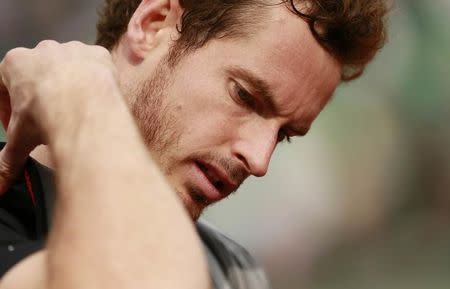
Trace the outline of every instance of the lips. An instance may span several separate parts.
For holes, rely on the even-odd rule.
[[[198,167],[200,171],[208,181],[212,187],[213,187],[217,194],[206,194],[209,202],[213,202],[223,198],[227,196],[232,192],[236,190],[238,186],[237,184],[230,180],[227,173],[220,169],[220,168],[208,163],[200,161],[196,161],[195,163],[197,167]]]
[[[219,190],[220,190],[224,187],[224,183],[212,170],[207,168],[206,166],[201,163],[197,163],[197,164],[201,170],[206,176],[211,183]]]

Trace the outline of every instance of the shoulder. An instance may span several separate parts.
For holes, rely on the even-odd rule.
[[[247,250],[236,242],[214,228],[209,224],[200,220],[197,224],[197,229],[203,242],[208,260],[209,268],[214,287],[216,289],[251,289],[255,288],[262,289],[270,288],[268,280],[263,270]]]

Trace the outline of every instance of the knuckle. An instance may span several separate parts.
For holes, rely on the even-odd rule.
[[[102,46],[97,46],[97,45],[92,47],[96,50],[99,55],[105,57],[110,58],[111,56],[110,52],[106,48]]]
[[[100,61],[104,64],[109,67],[113,65],[113,62],[112,57],[110,51],[105,48],[101,46],[92,46],[93,51]]]
[[[111,55],[108,50],[104,49],[106,50],[101,50],[100,53],[99,57],[109,66],[112,66],[113,64],[113,60]]]
[[[79,47],[86,45],[79,41],[69,41],[71,42],[67,42],[66,44],[68,47],[81,48]]]
[[[47,48],[55,46],[59,44],[57,41],[51,40],[44,40],[40,42],[39,42],[37,46],[35,47],[38,48]]]
[[[20,48],[15,48],[7,52],[3,60],[5,65],[9,65],[14,63],[18,60],[24,57],[29,51],[30,50],[22,47],[18,47]]]

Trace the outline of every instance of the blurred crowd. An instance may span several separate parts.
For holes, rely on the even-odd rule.
[[[264,265],[276,289],[340,289],[414,288],[441,289],[450,288],[450,127],[450,0],[401,0],[394,2],[389,22],[389,42],[361,79],[341,86],[330,104],[320,116],[308,136],[280,146],[274,156],[268,175],[262,179],[250,179],[235,196],[207,211],[204,218],[246,246]],[[54,39],[60,41],[79,40],[93,44],[95,37],[96,10],[103,1],[19,0],[0,0],[0,57],[16,46],[34,47],[42,39]]]

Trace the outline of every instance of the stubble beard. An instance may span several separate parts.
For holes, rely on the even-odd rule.
[[[165,154],[171,143],[175,143],[181,134],[176,133],[176,118],[172,115],[166,92],[170,84],[170,69],[162,60],[157,66],[153,75],[138,86],[135,93],[134,101],[131,105],[131,110],[145,143],[150,150],[154,158],[156,158],[160,165],[165,165],[162,163],[162,155]]]
[[[135,119],[144,141],[150,152],[164,174],[169,180],[172,173],[172,169],[171,165],[176,161],[171,158],[171,152],[175,151],[181,135],[179,120],[174,113],[174,105],[170,103],[167,92],[172,80],[171,75],[173,68],[168,66],[167,59],[163,59],[157,66],[153,75],[148,79],[139,85],[134,91],[135,96],[134,100],[131,104],[131,111]],[[190,201],[181,192],[176,192],[182,202],[193,220],[197,220],[203,210],[195,205],[190,205]],[[188,185],[187,188],[190,192],[196,189]],[[171,183],[172,189],[176,190]]]
[[[182,127],[179,119],[175,113],[175,105],[170,102],[167,92],[172,82],[171,76],[177,65],[173,65],[169,66],[169,61],[166,57],[157,66],[153,75],[148,79],[136,87],[134,100],[131,104],[131,110],[146,145],[166,177],[170,179],[172,172],[172,166],[178,161],[172,156],[178,149],[178,145],[182,132]],[[247,176],[247,173],[235,165],[228,159],[212,153],[204,152],[205,153],[195,154],[187,157],[188,161],[194,161],[200,159],[218,164],[223,168],[236,183],[242,183]],[[177,191],[178,195],[194,221],[200,217],[203,210],[207,205],[194,204],[181,193]],[[185,186],[191,196],[201,195],[196,185],[186,182]]]

